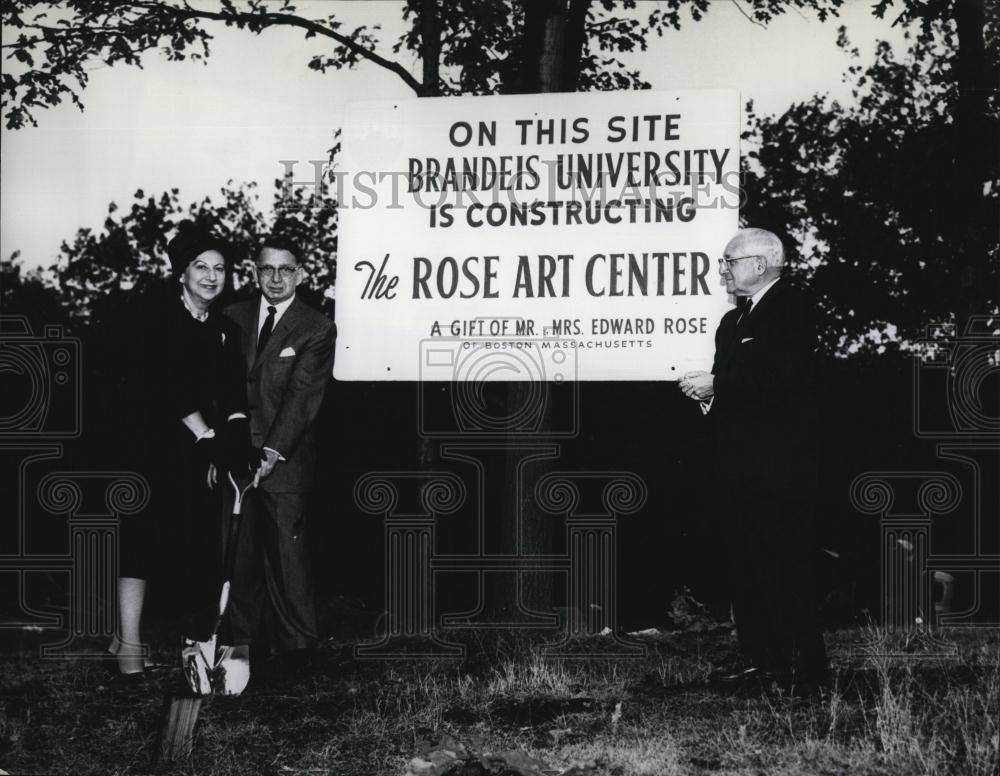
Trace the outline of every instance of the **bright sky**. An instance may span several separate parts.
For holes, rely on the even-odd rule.
[[[111,201],[127,205],[138,188],[153,194],[177,187],[183,204],[216,194],[229,179],[259,181],[264,203],[271,201],[271,182],[282,174],[281,159],[303,159],[300,177],[308,177],[306,160],[325,158],[347,101],[414,97],[398,77],[368,62],[353,71],[319,74],[305,67],[312,55],[323,50],[326,43],[290,29],[271,29],[258,36],[213,25],[212,54],[206,66],[195,62],[169,63],[156,54],[144,60],[144,69],[94,66],[84,95],[85,113],[68,103],[36,115],[40,126],[3,132],[0,201],[0,255],[7,257],[17,249],[28,266],[52,263],[62,240],[69,240],[80,226],[100,228]],[[792,103],[822,92],[849,102],[849,91],[840,81],[849,60],[835,45],[838,24],[844,24],[866,63],[877,39],[886,39],[901,51],[902,33],[870,15],[870,0],[848,0],[839,19],[820,24],[812,15],[790,11],[764,29],[749,22],[733,2],[716,1],[705,19],[650,41],[649,51],[630,58],[655,89],[734,87],[761,112],[781,113]],[[399,3],[391,0],[301,0],[296,4],[306,16],[337,14],[348,30],[360,24],[382,24],[382,53],[391,57],[391,45],[403,30]],[[416,73],[420,64],[407,52],[400,52],[399,60]],[[637,13],[648,13],[649,3],[642,2]]]

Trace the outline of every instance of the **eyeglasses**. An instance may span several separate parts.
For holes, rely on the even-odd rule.
[[[718,259],[720,268],[726,270],[731,270],[735,263],[745,259],[765,259],[766,257],[759,255],[748,255],[732,258],[722,258]]]
[[[299,267],[286,265],[275,267],[267,265],[263,266],[258,265],[256,268],[260,276],[266,279],[272,279],[278,274],[282,280],[289,280],[298,271]]]

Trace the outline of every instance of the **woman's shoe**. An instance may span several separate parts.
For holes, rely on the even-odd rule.
[[[145,652],[143,659],[143,670],[163,670],[176,667],[176,663],[170,663],[159,661],[152,657],[148,645],[142,643],[142,647]],[[108,654],[116,660],[123,645],[117,636],[113,636],[112,640],[107,649]],[[135,673],[142,673],[140,671]]]
[[[137,686],[145,683],[148,679],[148,675],[145,670],[129,673],[123,673],[118,670],[115,681],[126,686]]]
[[[146,680],[147,676],[145,669],[141,669],[137,671],[122,672],[117,657],[109,655],[100,660],[100,665],[106,678],[110,681],[117,684],[136,685]]]
[[[159,661],[151,657],[147,657],[144,661],[144,671],[160,671],[174,669],[179,667],[179,664],[174,662],[165,662]]]

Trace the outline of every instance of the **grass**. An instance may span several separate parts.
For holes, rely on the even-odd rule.
[[[167,765],[154,762],[166,698],[178,678],[168,673],[137,689],[108,682],[92,661],[38,661],[36,647],[27,642],[9,646],[0,658],[0,769],[19,774],[289,774],[467,776],[473,774],[663,776],[678,774],[850,774],[886,776],[928,774],[994,774],[1000,766],[997,699],[1000,695],[1000,635],[995,631],[967,631],[942,634],[959,645],[958,655],[943,659],[915,651],[908,657],[888,656],[890,648],[853,658],[851,647],[883,635],[868,629],[827,634],[836,680],[834,688],[820,697],[806,700],[785,695],[719,692],[705,685],[709,672],[736,657],[729,633],[679,633],[650,641],[648,658],[637,660],[552,660],[531,639],[469,634],[466,661],[354,661],[346,658],[350,644],[326,644],[317,670],[298,678],[253,685],[242,698],[214,698],[203,704],[194,754],[189,761]]]

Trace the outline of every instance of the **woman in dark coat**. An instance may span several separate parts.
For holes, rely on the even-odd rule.
[[[119,633],[113,648],[121,675],[141,675],[144,665],[140,626],[148,580],[153,579],[160,595],[185,621],[186,635],[203,640],[211,629],[211,611],[219,593],[223,473],[228,470],[252,471],[260,460],[251,447],[246,392],[245,367],[235,326],[212,305],[226,287],[230,268],[229,249],[221,240],[190,222],[183,222],[168,247],[172,276],[171,286],[162,299],[145,300],[130,333],[126,390],[130,396],[134,463],[151,485],[150,508],[144,513],[124,520],[118,584],[119,604]]]

